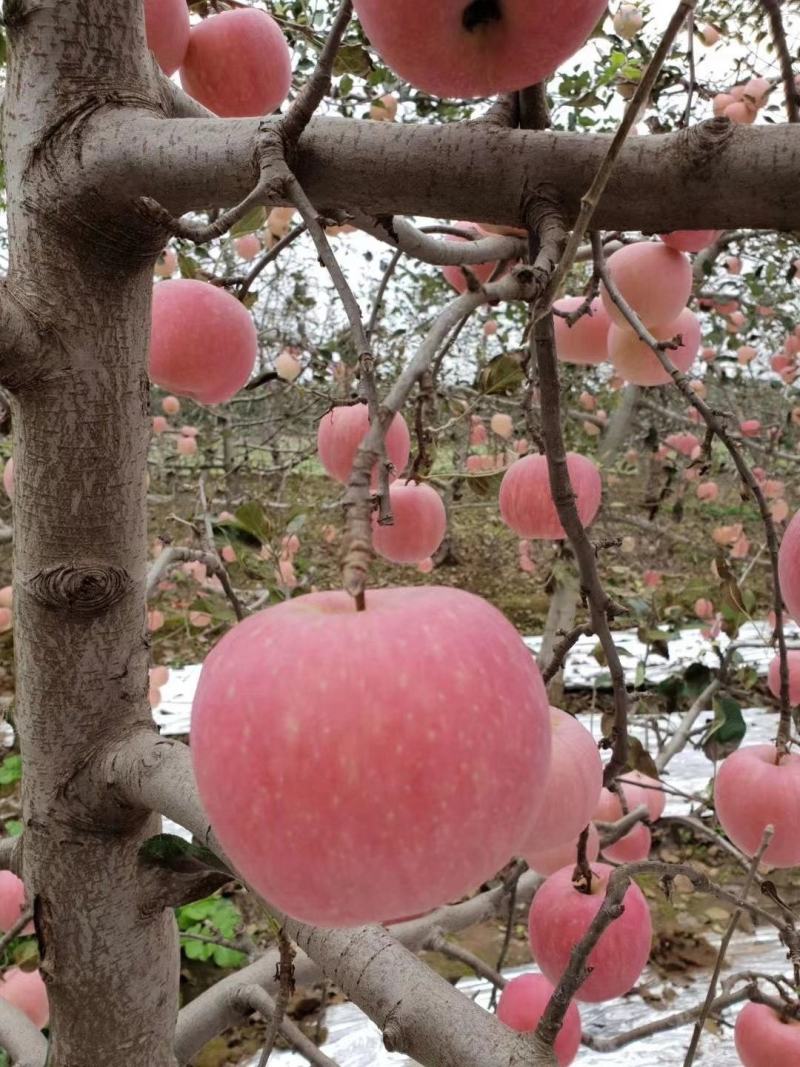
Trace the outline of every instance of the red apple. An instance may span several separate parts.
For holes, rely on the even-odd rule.
[[[192,97],[221,117],[248,117],[263,116],[275,111],[287,98],[291,85],[291,56],[288,45],[277,23],[264,11],[240,8],[223,12],[207,18],[192,28],[188,48],[180,73],[182,86]]]
[[[543,851],[522,851],[521,855],[526,861],[531,869],[540,875],[547,876],[569,865],[575,866],[577,858],[578,834],[573,840]],[[599,834],[592,822],[589,826],[587,842],[587,860],[592,864],[598,859],[600,849]]]
[[[701,443],[699,439],[693,434],[689,433],[677,433],[668,435],[665,439],[665,444],[687,458],[691,456],[695,449],[700,447]]]
[[[789,700],[791,705],[796,706],[800,705],[800,651],[790,649],[787,653],[787,663],[789,675]],[[773,696],[779,701],[781,696],[780,673],[780,656],[778,653],[770,662],[768,672],[768,686]]]
[[[710,245],[720,236],[723,231],[715,230],[683,230],[660,234],[661,240],[668,246],[678,251],[689,253],[698,253]]]
[[[533,956],[545,976],[554,984],[559,981],[569,962],[572,951],[586,933],[602,904],[613,868],[606,864],[595,863],[590,866],[593,874],[591,893],[580,892],[572,883],[574,864],[564,868],[547,878],[534,897],[529,916],[529,939]],[[652,928],[648,905],[642,891],[632,882],[623,897],[624,911],[604,932],[587,959],[592,972],[575,995],[578,1001],[599,1002],[621,996],[632,988],[646,965],[650,952]]]
[[[739,428],[742,435],[749,438],[758,437],[761,432],[761,424],[759,420],[755,419],[741,421]]]
[[[502,992],[497,1005],[497,1016],[505,1025],[519,1032],[530,1032],[535,1030],[554,992],[554,986],[541,974],[525,974],[511,980]],[[566,1067],[573,1062],[580,1047],[582,1031],[580,1015],[576,1004],[570,1003],[554,1045],[554,1049],[559,1067]]]
[[[12,928],[26,909],[26,896],[24,884],[15,874],[9,871],[0,871],[0,931],[6,932]],[[30,921],[22,931],[24,935],[34,933],[34,925]]]
[[[490,425],[492,432],[496,435],[508,441],[513,435],[513,420],[510,415],[503,413],[495,413],[490,420]]]
[[[608,859],[621,864],[643,860],[649,857],[651,848],[652,838],[650,829],[642,823],[639,823],[620,839],[612,844],[602,848],[603,854]]]
[[[793,1067],[800,1062],[800,1023],[795,1019],[781,1017],[768,1005],[750,1002],[742,1010],[737,1018],[734,1033],[736,1049],[743,1067]]]
[[[601,300],[598,298],[592,301],[590,313],[582,316],[571,326],[560,316],[554,316],[554,326],[557,357],[564,362],[579,364],[599,364],[607,359],[608,334],[610,326],[610,319]],[[583,297],[565,297],[555,302],[554,308],[568,314],[577,310],[583,303]]]
[[[566,536],[558,516],[551,492],[546,458],[541,455],[531,455],[516,460],[508,469],[500,486],[499,505],[503,521],[520,537],[532,539],[561,540]],[[602,494],[602,481],[598,468],[589,458],[570,452],[567,457],[567,465],[573,489],[576,497],[578,514],[584,526],[589,526],[595,518],[600,506]]]
[[[667,247],[661,242],[640,242],[620,248],[608,260],[608,272],[624,299],[647,327],[675,322],[687,303],[692,289],[692,268],[689,259],[682,253]],[[601,290],[601,297],[611,320],[619,326],[627,327],[627,321],[603,286]]]
[[[354,7],[368,39],[387,65],[411,85],[435,96],[470,98],[515,91],[548,79],[562,63],[579,50],[597,24],[606,6],[606,0],[560,0],[555,8],[550,0],[440,0],[434,6],[427,0],[354,0]]]
[[[650,347],[638,338],[632,330],[612,325],[609,334],[609,357],[617,372],[629,383],[642,386],[654,386],[668,384],[672,379]],[[682,343],[678,349],[667,349],[666,356],[679,370],[685,372],[691,367],[699,349],[701,337],[701,326],[692,310],[684,309],[677,319],[665,326],[653,326],[651,332],[658,341],[670,341],[680,336]]]
[[[747,855],[754,855],[761,843],[766,826],[774,826],[774,834],[763,856],[763,861],[773,867],[784,868],[800,864],[800,835],[797,831],[797,814],[800,809],[800,755],[792,753],[784,755],[777,761],[775,747],[769,744],[742,747],[726,758],[717,772],[714,795],[717,818],[728,836]]]
[[[597,745],[591,733],[573,716],[558,708],[551,707],[552,751],[550,770],[545,790],[550,802],[539,808],[539,813],[522,845],[522,854],[544,851],[574,840],[590,821],[597,807],[602,787],[602,763]]]
[[[234,249],[237,256],[243,260],[248,261],[256,257],[262,250],[262,246],[260,240],[255,234],[251,233],[235,239],[234,242]]]
[[[443,276],[459,294],[466,292],[469,286],[467,274],[460,266],[450,265],[442,268]],[[489,281],[498,265],[497,261],[491,261],[486,263],[470,264],[466,268],[478,281],[482,285]],[[477,239],[483,236],[479,227],[471,222],[460,221],[455,223],[456,227],[475,234]],[[449,234],[445,239],[452,242],[468,243],[468,239]]]
[[[617,779],[618,789],[623,792],[628,812],[644,804],[648,808],[650,821],[655,821],[662,816],[666,805],[666,796],[659,781],[637,771],[627,771]],[[618,793],[603,787],[594,818],[601,821],[614,822],[623,817],[623,811]]]
[[[276,906],[303,920],[325,926],[350,926],[423,912],[463,895],[492,875],[514,854],[534,817],[537,792],[543,798],[550,758],[550,733],[547,696],[535,662],[512,625],[486,601],[455,588],[429,587],[368,590],[365,611],[357,611],[351,598],[340,592],[315,593],[286,601],[248,618],[226,634],[204,663],[193,706],[191,748],[201,800],[224,849],[243,876]]]
[[[49,1008],[46,987],[39,970],[27,972],[13,966],[4,973],[0,982],[0,997],[24,1013],[37,1028],[42,1029],[47,1026],[49,1019]]]
[[[373,546],[378,555],[395,563],[402,564],[419,563],[432,555],[441,543],[446,531],[447,522],[446,511],[440,495],[429,484],[403,484],[395,483],[390,489],[391,508],[394,520],[393,525],[378,525],[377,514],[373,512]]]
[[[188,47],[190,31],[189,11],[186,0],[144,0],[146,38],[148,47],[153,53],[159,65],[166,75],[173,75],[183,61]]]
[[[156,385],[205,404],[212,404],[227,401],[246,384],[253,370],[258,349],[257,333],[250,313],[235,297],[224,289],[191,278],[156,283],[153,292],[149,374]]]
[[[779,577],[782,596],[787,609],[796,623],[800,620],[800,511],[792,519],[785,530],[781,543],[779,553]]]
[[[321,419],[318,428],[318,453],[320,461],[329,475],[345,485],[350,476],[357,451],[369,429],[369,412],[366,404],[335,407]],[[385,437],[387,455],[396,473],[402,472],[408,462],[410,451],[410,437],[407,425],[402,415],[396,414]]]

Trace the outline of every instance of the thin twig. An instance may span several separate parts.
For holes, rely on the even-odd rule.
[[[786,101],[788,121],[792,123],[800,122],[800,90],[795,82],[792,66],[792,59],[785,32],[779,0],[761,0],[761,4],[767,13],[770,23],[774,45],[779,59]]]
[[[272,1052],[292,995],[294,991],[294,958],[295,952],[291,942],[285,934],[281,931],[278,938],[280,954],[279,974],[280,978],[279,992],[275,1002],[274,1010],[269,1020],[264,1046],[259,1062],[259,1067],[265,1067]]]

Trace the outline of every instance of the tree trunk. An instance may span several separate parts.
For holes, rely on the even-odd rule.
[[[156,100],[154,72],[145,55],[141,4],[134,0],[8,0],[5,17],[11,46],[5,113],[4,147],[9,191],[10,267],[6,292],[32,315],[41,344],[18,352],[2,378],[13,394],[15,487],[15,651],[17,670],[17,722],[24,765],[23,800],[25,827],[22,872],[34,902],[36,927],[51,1010],[50,1066],[124,1065],[131,1067],[170,1067],[177,1005],[179,955],[172,911],[141,908],[136,855],[142,840],[160,831],[160,819],[143,810],[109,808],[105,791],[79,772],[98,750],[151,720],[147,676],[149,643],[145,625],[146,463],[149,432],[147,358],[153,262],[163,239],[128,206],[84,185],[80,154],[83,132],[95,117],[124,102],[143,107]]]

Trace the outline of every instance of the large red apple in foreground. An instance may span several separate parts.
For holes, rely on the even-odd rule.
[[[782,1019],[770,1006],[751,1002],[744,1007],[737,1018],[735,1029],[735,1039],[736,1049],[743,1067],[793,1067],[800,1062],[800,1022],[793,1019]]]
[[[166,390],[209,404],[227,401],[246,384],[253,370],[258,348],[257,333],[251,315],[243,305],[227,291],[204,282],[186,279],[159,282],[153,287],[152,328],[149,367],[150,380]]]
[[[779,553],[779,579],[783,600],[789,613],[796,623],[800,618],[800,511],[792,519],[786,529],[781,542]]]
[[[688,301],[692,288],[692,270],[690,261],[685,255],[660,243],[645,242],[624,246],[608,259],[608,272],[624,299],[645,325],[651,327],[658,324],[671,323],[678,317]],[[627,320],[614,303],[604,286],[601,286],[601,297],[611,320],[619,326],[627,326]]]
[[[546,456],[534,455],[519,459],[510,466],[502,481],[499,496],[499,509],[504,522],[521,537],[531,539],[562,540],[566,535],[558,515],[551,491]],[[602,497],[602,480],[597,466],[588,458],[576,453],[568,453],[567,464],[571,483],[576,497],[578,514],[584,526],[589,526],[597,515]]]
[[[560,709],[551,706],[550,711],[552,746],[550,773],[545,788],[549,803],[539,807],[539,813],[523,843],[521,855],[545,851],[575,840],[579,833],[587,826],[597,806],[602,786],[603,767],[598,748],[592,735],[575,717]]]
[[[606,7],[606,0],[517,0],[388,0],[354,0],[354,7],[369,40],[386,64],[410,84],[435,96],[470,98],[515,91],[547,79],[564,61],[579,50],[594,29]]]
[[[613,868],[600,862],[591,865],[593,877],[591,894],[581,893],[572,883],[574,864],[564,868],[547,878],[534,897],[529,916],[529,938],[533,955],[541,970],[552,983],[557,983],[568,965],[572,951],[586,933],[602,904]],[[598,1003],[622,995],[631,989],[642,972],[649,956],[652,932],[651,920],[647,902],[638,885],[631,883],[624,896],[624,912],[604,932],[587,959],[592,973],[576,993],[576,1000]]]
[[[166,75],[172,75],[183,62],[189,42],[190,28],[189,11],[186,0],[144,0],[146,38],[148,47],[153,53],[159,65]]]
[[[346,484],[349,479],[358,448],[368,432],[370,425],[368,405],[364,404],[335,407],[320,420],[317,439],[319,459],[328,474],[336,480]],[[396,414],[385,436],[386,454],[396,473],[402,472],[408,462],[410,451],[410,436],[406,422],[401,414]]]
[[[46,987],[39,970],[27,972],[13,966],[4,973],[0,982],[0,997],[24,1013],[38,1029],[46,1027],[49,1020],[49,1006]]]
[[[515,629],[494,607],[470,593],[441,587],[368,590],[365,611],[356,611],[352,599],[339,591],[300,596],[250,617],[227,634],[205,660],[193,707],[191,745],[200,797],[222,845],[239,871],[272,903],[301,919],[324,926],[348,926],[420,913],[461,896],[497,871],[515,853],[535,814],[536,793],[543,797],[550,759],[549,705],[539,671]]]
[[[180,73],[182,86],[192,97],[221,117],[253,117],[266,115],[276,110],[287,98],[291,85],[291,56],[288,45],[277,23],[264,11],[241,8],[211,16],[192,28],[188,48]]]
[[[506,1025],[519,1032],[530,1032],[536,1029],[554,991],[554,986],[541,974],[525,974],[511,980],[502,992],[497,1005],[497,1017]],[[560,1031],[553,1046],[560,1067],[566,1067],[574,1061],[580,1046],[582,1031],[580,1015],[576,1005],[572,1002],[568,1008]]]
[[[800,864],[800,835],[797,824],[800,811],[800,755],[792,753],[784,755],[776,762],[776,748],[769,744],[742,747],[726,758],[718,771],[714,791],[716,813],[721,825],[732,841],[748,855],[754,855],[761,843],[766,826],[774,826],[774,834],[762,860],[773,867],[786,868]]]

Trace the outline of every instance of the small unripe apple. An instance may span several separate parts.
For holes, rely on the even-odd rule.
[[[562,540],[566,535],[558,515],[551,491],[546,456],[530,455],[513,462],[504,476],[499,495],[500,512],[504,522],[521,537],[533,539]],[[602,495],[602,480],[597,466],[589,458],[570,452],[567,457],[567,466],[576,500],[578,514],[583,526],[589,526],[594,521],[600,506]]]
[[[182,87],[195,99],[221,117],[260,117],[276,110],[287,98],[291,85],[291,56],[288,45],[278,24],[264,11],[249,8],[223,11],[205,19],[191,29],[188,48],[180,72]]]
[[[546,693],[535,662],[512,625],[486,601],[457,589],[427,586],[397,589],[368,589],[363,612],[342,592],[303,595],[251,616],[227,633],[204,662],[193,706],[191,748],[200,798],[226,853],[245,878],[272,903],[300,919],[324,926],[350,926],[420,913],[459,897],[499,870],[516,851],[535,814],[535,797],[542,797],[550,760],[550,727]]]

